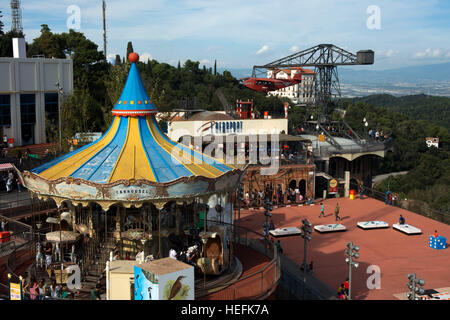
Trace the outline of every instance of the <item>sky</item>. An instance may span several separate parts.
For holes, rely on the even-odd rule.
[[[148,58],[174,65],[187,59],[198,61],[207,67],[213,66],[216,59],[218,68],[239,68],[250,69],[255,65],[262,65],[322,43],[330,43],[354,53],[360,50],[371,49],[375,51],[375,64],[370,66],[360,66],[356,68],[377,70],[390,69],[414,65],[450,62],[450,1],[428,0],[317,0],[312,1],[282,0],[189,0],[185,1],[171,0],[106,0],[107,50],[108,56],[125,55],[128,41],[132,41],[134,49],[144,61]],[[54,33],[68,32],[69,26],[83,33],[103,49],[102,16],[102,0],[21,0],[24,33],[28,43],[40,35],[41,24],[47,24]],[[6,31],[11,27],[10,0],[0,0],[0,6]]]

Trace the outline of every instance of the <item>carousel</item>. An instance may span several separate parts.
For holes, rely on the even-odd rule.
[[[133,260],[138,259],[149,260],[166,258],[176,252],[177,258],[194,265],[199,274],[218,276],[229,270],[233,262],[230,243],[232,237],[233,203],[235,191],[243,176],[245,166],[233,165],[201,153],[190,147],[170,140],[159,127],[155,117],[157,110],[146,92],[137,68],[139,57],[135,52],[128,55],[131,64],[127,80],[120,97],[112,110],[113,121],[106,133],[97,140],[30,171],[17,171],[23,184],[33,195],[43,199],[54,199],[59,209],[60,215],[56,220],[61,221],[61,212],[71,225],[66,232],[72,232],[70,243],[86,243],[93,239],[102,243],[112,243],[114,253],[121,259]],[[57,232],[49,236],[52,241],[66,241]],[[84,261],[86,252],[82,252],[72,261]]]

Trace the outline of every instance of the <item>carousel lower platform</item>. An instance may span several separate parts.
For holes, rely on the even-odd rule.
[[[203,277],[201,274],[196,275],[195,286],[195,298],[200,299],[207,296],[220,291],[228,287],[237,281],[238,281],[242,274],[243,270],[242,264],[237,257],[233,257],[232,263],[231,267],[227,269],[224,273],[218,276],[213,276],[207,275]]]
[[[202,291],[203,279],[196,280],[196,300],[263,300],[269,298],[273,293],[277,287],[280,276],[280,266],[278,258],[271,260],[266,256],[248,246],[238,244],[234,244],[234,257],[233,266],[228,275],[224,273],[223,277],[215,278],[215,280],[211,279],[209,285],[208,282]],[[240,274],[237,278],[238,272]]]

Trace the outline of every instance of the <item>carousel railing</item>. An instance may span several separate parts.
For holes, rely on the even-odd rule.
[[[270,260],[261,269],[229,283],[227,288],[221,291],[221,296],[234,300],[245,299],[264,299],[274,291],[281,275],[281,269],[280,258],[277,249],[273,242],[262,234],[241,226],[227,223],[207,220],[207,225],[224,225],[230,227],[232,231],[232,241],[241,245],[247,246],[263,255]]]

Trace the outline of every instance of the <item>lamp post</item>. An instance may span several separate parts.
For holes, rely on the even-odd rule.
[[[301,236],[304,240],[304,259],[302,263],[303,271],[303,278],[304,282],[303,293],[303,300],[305,300],[306,280],[306,273],[308,268],[307,261],[307,242],[311,240],[313,238],[309,235],[313,233],[311,228],[312,224],[306,219],[303,219],[302,222],[303,224],[301,228],[302,232],[301,231]]]
[[[406,286],[411,290],[405,295],[407,296],[408,300],[416,300],[416,293],[422,295],[426,292],[425,291],[423,287],[422,289],[420,286],[424,286],[425,282],[425,280],[423,279],[419,279],[417,278],[415,273],[413,274],[408,274],[407,277],[409,281]]]
[[[351,300],[351,296],[352,278],[352,267],[358,268],[359,264],[358,262],[354,262],[353,259],[358,259],[359,257],[359,247],[354,245],[352,241],[347,243],[347,248],[349,249],[345,250],[345,252],[349,257],[345,259],[346,262],[349,266],[349,291],[348,296],[350,301]]]

